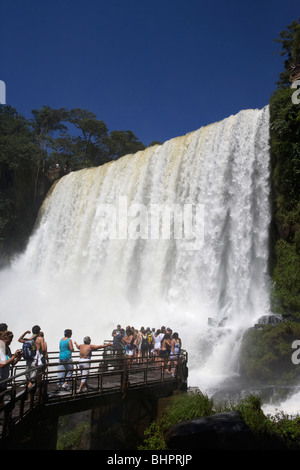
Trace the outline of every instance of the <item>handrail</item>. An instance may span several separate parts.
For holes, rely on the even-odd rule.
[[[83,392],[79,392],[78,388],[81,380],[81,374],[79,354],[73,354],[71,377],[65,379],[69,386],[69,390],[58,389],[58,371],[59,361],[51,358],[58,358],[58,352],[51,352],[47,355],[50,359],[46,365],[30,369],[36,372],[36,382],[29,389],[27,379],[26,362],[23,360],[14,367],[9,378],[0,382],[0,385],[6,385],[6,392],[0,392],[0,397],[5,395],[6,401],[0,408],[0,438],[8,435],[10,426],[17,424],[37,406],[48,406],[75,399],[120,391],[123,395],[129,388],[144,387],[152,384],[173,381],[179,382],[185,380],[184,376],[187,362],[187,352],[183,350],[176,359],[176,363],[172,364],[176,372],[173,377],[167,372],[170,362],[170,358],[150,357],[137,358],[133,357],[129,359],[123,355],[117,355],[115,350],[93,353],[92,359],[87,361],[89,363],[88,380],[89,387]]]

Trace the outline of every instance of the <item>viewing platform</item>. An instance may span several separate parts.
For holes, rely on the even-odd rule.
[[[81,376],[81,372],[79,368],[79,352],[73,353],[73,367],[72,376],[66,380],[68,386],[66,390],[58,386],[58,352],[48,353],[49,361],[45,369],[37,368],[37,379],[33,386],[28,387],[26,378],[25,361],[21,360],[12,370],[10,377],[5,381],[7,385],[3,404],[0,408],[0,449],[24,449],[28,448],[45,449],[54,449],[56,441],[58,417],[88,410],[97,410],[109,406],[123,406],[126,401],[134,400],[134,405],[149,408],[149,404],[161,398],[170,396],[177,390],[187,391],[187,379],[188,375],[187,360],[187,351],[181,351],[174,364],[169,363],[171,358],[147,357],[130,360],[123,355],[120,357],[112,347],[104,350],[94,352],[91,360],[86,390],[80,392],[79,387]],[[169,369],[172,364],[173,376]]]

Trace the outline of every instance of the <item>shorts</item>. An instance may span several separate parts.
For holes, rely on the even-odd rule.
[[[79,361],[79,368],[81,372],[81,383],[85,383],[88,377],[90,366],[90,360],[86,358],[80,358]]]
[[[168,356],[168,351],[164,350],[160,350],[159,355],[160,357],[164,357]]]

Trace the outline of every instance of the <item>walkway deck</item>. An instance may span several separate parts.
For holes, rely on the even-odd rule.
[[[68,386],[68,391],[58,387],[58,352],[49,353],[49,362],[45,371],[39,373],[37,383],[32,387],[28,389],[25,372],[25,361],[20,361],[13,370],[11,376],[7,382],[8,387],[4,397],[4,404],[0,409],[0,439],[8,436],[11,429],[17,425],[37,407],[53,411],[57,408],[74,409],[81,411],[83,406],[88,407],[93,398],[99,399],[110,394],[119,394],[123,398],[128,391],[144,389],[158,384],[168,387],[172,384],[174,389],[179,388],[187,381],[187,353],[183,350],[175,364],[169,360],[156,359],[148,357],[130,362],[123,356],[117,357],[112,350],[107,349],[103,352],[94,353],[91,361],[87,389],[79,393],[79,386],[81,378],[81,373],[79,367],[78,354],[73,353],[73,370],[71,378],[67,380]],[[169,373],[172,369],[174,374]]]

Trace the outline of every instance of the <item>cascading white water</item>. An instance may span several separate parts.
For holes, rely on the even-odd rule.
[[[253,324],[258,317],[269,313],[269,290],[267,273],[269,213],[269,108],[260,110],[246,110],[191,133],[99,167],[71,173],[63,178],[53,187],[42,208],[38,223],[24,254],[14,261],[10,269],[0,273],[0,303],[1,321],[6,321],[17,337],[37,323],[43,328],[50,349],[56,349],[64,328],[72,328],[74,340],[80,341],[89,334],[95,344],[109,338],[116,324],[152,327],[169,326],[180,334],[184,348],[189,351],[190,385],[197,385],[202,389],[231,374],[236,373],[236,356],[242,331]],[[155,206],[182,209],[192,207],[193,211],[203,209],[194,219],[189,238],[185,232],[176,239],[175,235],[152,237],[153,219],[145,219]],[[102,236],[109,220],[103,213],[107,208],[115,215],[120,228],[122,218],[123,229],[112,236]],[[200,222],[195,231],[195,222]]]

